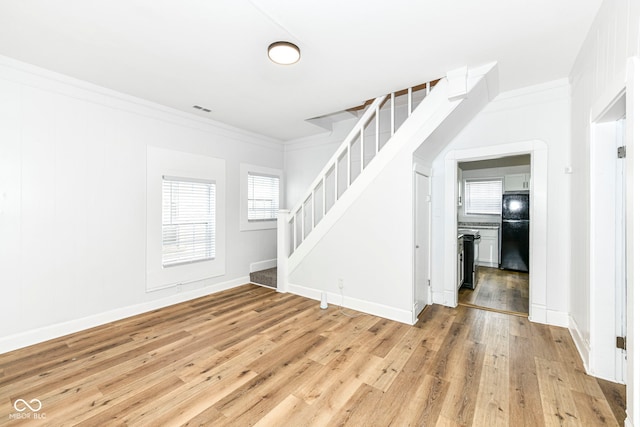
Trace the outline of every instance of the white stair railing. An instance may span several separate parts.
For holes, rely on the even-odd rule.
[[[286,243],[288,257],[297,249],[355,180],[409,116],[420,102],[427,97],[432,87],[439,80],[435,81],[401,91],[378,97],[368,106],[364,113],[305,193],[303,199],[288,213],[285,226],[289,228],[290,241]],[[398,101],[400,97],[407,103],[405,112]]]

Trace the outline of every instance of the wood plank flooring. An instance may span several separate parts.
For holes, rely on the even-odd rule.
[[[512,426],[617,425],[616,418],[597,380],[586,374],[567,330],[531,323],[525,318],[467,308],[427,307],[414,327],[364,314],[348,318],[335,306],[321,311],[318,302],[253,285],[245,286],[119,321],[0,356],[0,425],[105,426],[117,425],[192,426],[389,426]],[[21,400],[39,399],[42,406],[37,413],[26,408]]]
[[[477,282],[476,289],[461,288],[458,295],[458,303],[470,307],[481,307],[516,314],[528,315],[529,305],[529,274],[526,273],[479,266],[477,270]]]

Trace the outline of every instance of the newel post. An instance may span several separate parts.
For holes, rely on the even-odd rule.
[[[277,222],[277,291],[284,293],[288,292],[288,260],[290,252],[290,236],[291,230],[287,220],[289,214],[289,210],[279,210]]]

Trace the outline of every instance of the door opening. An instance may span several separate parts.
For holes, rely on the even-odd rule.
[[[457,238],[466,242],[473,234],[475,245],[464,244],[461,260],[464,264],[464,271],[473,271],[473,286],[469,286],[468,273],[461,278],[457,304],[528,317],[529,311],[529,235],[531,172],[531,155],[522,154],[458,163],[458,204],[457,217],[458,221]]]

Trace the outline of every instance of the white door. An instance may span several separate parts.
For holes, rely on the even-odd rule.
[[[626,209],[626,183],[625,158],[618,158],[615,171],[615,263],[615,300],[616,323],[615,325],[617,337],[627,337],[627,315],[626,311],[627,297],[626,250],[626,238],[627,232],[625,211]],[[626,349],[616,348],[616,380],[626,383],[626,360],[627,354]],[[617,147],[625,147],[625,142],[626,120],[623,118],[616,122],[616,143]]]
[[[415,244],[414,261],[414,316],[418,315],[430,301],[429,277],[430,271],[430,178],[417,172],[416,171],[414,180],[415,194],[415,210],[414,223],[415,236],[414,240]]]
[[[627,202],[625,179],[625,160],[618,157],[618,147],[624,144],[625,122],[625,98],[621,94],[593,125],[593,136],[590,155],[591,169],[590,213],[591,217],[590,241],[592,262],[590,264],[590,297],[592,302],[589,367],[595,375],[624,383],[626,379],[626,350],[617,347],[618,337],[622,340],[626,336],[627,320],[626,301],[627,297],[626,248],[626,230],[625,207]]]

